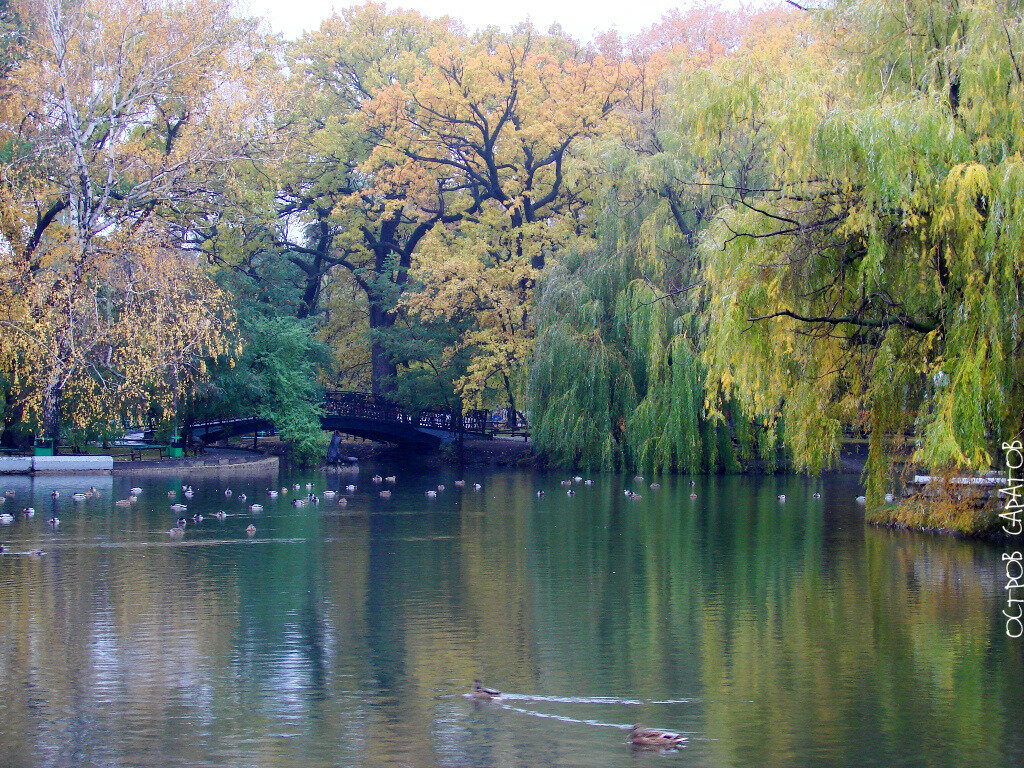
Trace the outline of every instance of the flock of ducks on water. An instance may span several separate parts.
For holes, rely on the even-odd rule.
[[[628,734],[628,742],[634,747],[647,749],[651,748],[664,750],[681,748],[688,741],[687,737],[675,732],[656,728],[650,728],[638,724],[630,727]],[[475,679],[468,695],[476,701],[499,701],[503,698],[500,690],[485,687],[480,680]]]
[[[172,490],[167,492],[171,512],[178,515],[175,525],[166,532],[173,539],[182,539],[190,522],[196,526],[206,518],[201,514],[194,514],[189,518],[183,515],[188,509],[187,503],[177,501],[178,491]],[[321,497],[313,492],[313,483],[306,483],[304,489],[308,492],[303,496],[297,496],[291,500],[291,505],[297,508],[320,505]],[[136,505],[144,489],[137,487],[131,487],[127,498],[115,500],[114,505],[120,508],[130,508]],[[303,491],[303,484],[295,483],[290,490],[286,485],[279,490],[267,489],[268,499],[274,499],[288,495],[290,491]],[[323,498],[345,508],[349,501],[336,490],[323,490]],[[100,495],[96,488],[92,487],[87,492],[74,492],[71,498],[76,502],[82,502]],[[236,494],[230,487],[223,491],[225,499],[234,499],[245,504],[249,500],[245,493]],[[374,475],[370,481],[376,485],[384,483],[395,485],[398,478],[393,475],[385,477]],[[185,501],[192,499],[196,493],[191,485],[182,485],[180,493]],[[263,512],[265,508],[263,504],[255,502],[247,505],[248,512],[255,514]],[[0,513],[0,525],[13,523],[16,517],[7,513]],[[429,497],[436,497],[438,492],[446,490],[443,484],[425,493]],[[212,518],[222,521],[231,516],[222,510],[213,514]],[[393,493],[389,488],[378,491],[381,498],[390,499]],[[8,490],[0,499],[0,505],[16,494],[13,490]],[[60,520],[55,515],[47,522],[55,530],[60,524]],[[253,537],[257,530],[253,523],[244,530],[249,537]],[[26,507],[22,514],[27,518],[34,517],[34,508]],[[357,485],[349,484],[344,487],[345,493],[356,493]],[[455,480],[455,487],[466,487],[465,480]],[[7,552],[6,546],[0,543],[0,555]],[[472,487],[478,491],[482,490],[482,485],[476,482]],[[61,495],[55,490],[51,495],[55,500]]]
[[[574,496],[575,492],[572,487],[574,484],[593,485],[594,480],[588,479],[584,480],[581,476],[575,476],[569,479],[562,480],[561,485],[567,488],[567,496]],[[642,500],[642,495],[626,487],[623,491],[625,497],[634,500]],[[648,486],[652,490],[657,490],[662,487],[658,482],[653,482]],[[633,480],[638,483],[643,483],[646,479],[641,475],[636,475]],[[777,498],[779,502],[785,502],[787,498],[785,494],[779,494]],[[893,494],[886,494],[885,501],[891,503],[894,499]],[[696,491],[692,490],[689,496],[692,500],[698,498]],[[814,492],[811,498],[821,499],[821,492]],[[855,500],[862,505],[865,501],[865,497],[860,496]],[[536,492],[537,497],[542,497],[546,494],[542,489]],[[696,489],[696,480],[690,480],[691,489]]]
[[[298,508],[318,505],[322,502],[320,496],[314,493],[312,483],[301,484],[296,482],[290,489],[284,485],[280,490],[268,489],[266,493],[269,499],[276,499],[288,495],[290,491],[308,491],[304,496],[297,496],[291,500],[291,506]],[[328,501],[336,501],[337,506],[344,507],[348,506],[348,499],[337,491],[328,489],[322,492],[323,498]],[[186,517],[179,517],[175,526],[167,532],[173,538],[182,538],[189,521]],[[398,478],[394,475],[386,476],[374,475],[370,479],[374,485],[388,484],[395,485]],[[245,494],[236,494],[229,488],[224,491],[225,498],[229,499],[233,497],[243,502],[248,501]],[[187,504],[176,502],[170,505],[171,512],[180,513],[187,511]],[[437,488],[426,491],[426,497],[434,498],[446,488],[442,483]],[[264,505],[252,502],[248,507],[249,512],[256,514],[264,511]],[[182,485],[182,495],[187,499],[192,498],[194,492],[191,486]],[[381,498],[388,499],[392,497],[392,489],[386,488],[377,492]],[[358,490],[356,484],[349,484],[344,487],[344,493],[352,494]],[[250,538],[256,534],[256,527],[251,523],[245,531]],[[216,519],[223,520],[230,515],[222,511],[213,515]],[[202,515],[195,515],[190,520],[197,525],[204,519]],[[135,502],[138,489],[132,489],[133,496],[129,496],[129,505]],[[455,480],[454,485],[461,488],[467,485],[466,480]],[[479,482],[472,485],[475,491],[481,491],[483,487]],[[178,492],[170,491],[167,496],[173,500]]]
[[[292,506],[297,508],[320,505],[322,499],[313,491],[313,483],[295,483],[290,489],[286,486],[265,491],[271,500],[288,495],[290,491],[306,491],[305,495],[297,495],[291,501]],[[187,503],[177,501],[178,492],[172,490],[166,494],[171,501],[170,511],[179,516],[174,527],[167,531],[170,537],[176,539],[182,538],[189,523],[197,525],[205,518],[199,513],[188,518],[182,514],[188,511]],[[560,481],[568,496],[575,496],[574,485],[592,486],[594,481],[578,475]],[[136,505],[144,489],[132,486],[127,497],[114,501],[115,507],[130,508]],[[337,506],[344,507],[348,505],[346,497],[334,490],[323,490],[322,495],[325,500],[335,502]],[[100,495],[94,486],[85,491],[72,493],[71,497],[74,502],[82,502]],[[398,478],[394,475],[385,476],[375,475],[369,479],[375,485],[396,485]],[[224,497],[244,504],[250,500],[244,492],[236,494],[230,487],[223,491]],[[427,498],[435,498],[447,489],[443,483],[435,488],[424,491]],[[181,496],[186,501],[194,497],[194,489],[189,485],[181,485]],[[247,505],[247,510],[254,515],[264,511],[264,505],[254,501]],[[0,512],[0,525],[6,525],[14,522],[16,518],[12,513]],[[641,500],[643,495],[626,487],[623,495],[632,500]],[[0,510],[4,503],[15,495],[14,490],[7,490],[0,498]],[[31,507],[25,507],[20,514],[26,519],[34,517],[36,511]],[[46,522],[51,528],[57,529],[62,521],[55,515]],[[378,491],[380,498],[388,499],[392,497],[392,489],[385,488]],[[223,511],[218,511],[211,516],[221,522],[231,515]],[[690,498],[697,499],[696,480],[690,480],[691,491]],[[354,484],[344,486],[344,492],[350,494],[355,493],[358,487]],[[246,534],[252,538],[256,532],[255,524],[250,524],[246,529]],[[462,479],[454,480],[454,487],[467,488],[467,482]],[[653,491],[661,487],[658,482],[651,482],[648,487]],[[894,502],[894,495],[889,493],[884,496],[887,503]],[[479,492],[484,487],[479,483],[475,483],[470,487]],[[643,483],[645,479],[641,474],[633,478],[636,483]],[[786,494],[779,494],[777,498],[780,503],[786,502]],[[863,505],[866,501],[865,496],[858,496],[856,502]],[[537,490],[536,495],[542,498],[545,494],[545,490]],[[0,543],[0,554],[8,552],[5,546]],[[814,492],[812,498],[821,499],[821,492]],[[51,495],[56,500],[61,495],[55,490]],[[44,554],[40,551],[28,554]]]

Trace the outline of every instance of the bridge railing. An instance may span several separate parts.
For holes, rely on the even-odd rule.
[[[525,416],[517,412],[514,419],[495,417],[488,410],[472,410],[459,414],[441,410],[408,410],[394,401],[368,393],[351,391],[327,391],[323,406],[324,415],[350,417],[381,424],[390,424],[480,435],[528,436],[529,429]],[[193,422],[190,426],[190,434],[207,442],[212,436],[241,432],[243,428],[264,429],[273,425],[255,417],[224,417]]]
[[[325,395],[324,410],[328,415],[347,416],[381,422],[407,425],[425,428],[480,434],[492,434],[513,431],[519,435],[529,430],[523,414],[517,413],[514,428],[510,430],[508,420],[494,420],[487,410],[473,410],[458,415],[442,410],[429,410],[411,411],[388,399],[370,393],[346,391],[328,391]]]

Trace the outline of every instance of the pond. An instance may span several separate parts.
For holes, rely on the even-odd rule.
[[[563,475],[471,470],[460,488],[453,472],[379,463],[337,472],[202,479],[2,478],[7,513],[33,505],[36,515],[0,527],[0,539],[13,551],[46,550],[44,557],[0,556],[0,766],[259,766],[623,766],[1011,766],[1024,765],[1022,641],[1004,636],[1001,546],[865,528],[855,478],[694,478],[666,478],[656,490],[631,477],[594,475],[566,490]],[[632,752],[624,729],[636,722],[681,732],[689,739],[676,753]],[[172,539],[169,491],[207,518]],[[476,702],[466,696],[474,677],[507,693],[497,702]],[[308,482],[321,498],[319,505],[292,507]],[[143,489],[132,508],[114,506],[135,484]],[[70,495],[93,483],[99,495],[77,503]],[[394,487],[370,482],[377,473],[398,475]],[[339,490],[348,504],[324,497],[324,489]],[[191,483],[195,496],[182,499],[181,483]],[[267,488],[290,490],[271,500]]]

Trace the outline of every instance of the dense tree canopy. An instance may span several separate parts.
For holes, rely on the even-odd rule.
[[[825,34],[796,41],[787,50],[786,66],[769,71],[754,54],[731,70],[743,74],[699,104],[695,124],[707,141],[735,122],[756,124],[764,139],[758,153],[764,175],[757,185],[738,184],[701,241],[706,265],[709,334],[704,352],[715,384],[739,397],[750,409],[785,413],[787,439],[800,466],[816,470],[835,458],[844,426],[863,424],[870,432],[869,493],[878,501],[886,490],[886,474],[900,444],[909,439],[915,461],[932,468],[989,467],[999,440],[1021,433],[1024,401],[1020,296],[1024,266],[1021,250],[1022,106],[1024,94],[1019,57],[1024,41],[1019,5],[993,2],[904,4],[881,0],[838,3],[820,19]]]
[[[686,471],[828,467],[851,430],[870,435],[869,495],[879,499],[903,459],[937,470],[991,465],[998,442],[1022,431],[1022,147],[1024,30],[1017,1],[839,0],[817,9],[724,10],[697,7],[673,12],[633,40],[609,34],[581,43],[556,28],[466,31],[457,22],[371,4],[348,9],[294,42],[267,37],[218,0],[119,0],[114,3],[13,0],[1,7],[0,372],[7,442],[18,434],[94,428],[98,403],[130,420],[155,409],[171,424],[204,413],[257,413],[274,419],[307,456],[314,454],[316,401],[323,386],[367,387],[416,407],[528,409],[538,450],[554,463]]]
[[[162,7],[136,1],[68,4],[43,0],[17,7],[21,28],[5,85],[3,120],[4,171],[0,188],[0,231],[4,238],[0,355],[13,411],[55,437],[61,400],[65,400],[64,417],[81,428],[101,404],[120,414],[138,413],[148,400],[169,404],[203,371],[205,358],[229,351],[230,313],[200,263],[183,251],[176,229],[190,207],[204,203],[212,176],[237,153],[241,104],[238,92],[227,92],[225,80],[244,66],[251,50],[244,45],[246,25],[228,18],[225,6],[202,2]]]

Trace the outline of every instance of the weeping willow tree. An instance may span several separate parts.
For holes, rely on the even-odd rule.
[[[786,437],[798,466],[817,470],[836,456],[845,425],[863,424],[869,431],[868,504],[880,503],[897,461],[904,458],[933,472],[988,469],[995,462],[1000,441],[1021,435],[1024,406],[1024,252],[1024,26],[1017,0],[922,1],[844,0],[813,16],[818,30],[787,50],[734,61],[715,87],[690,83],[692,126],[708,141],[725,125],[754,124],[762,134],[767,183],[736,189],[703,239],[709,335],[703,355],[715,383],[753,412],[779,408],[786,418]]]
[[[715,132],[694,130],[691,85],[712,89],[732,60],[753,51],[775,50],[803,33],[805,22],[797,15],[776,10],[743,12],[715,33],[716,24],[689,23],[651,34],[660,40],[653,53],[641,45],[633,57],[647,70],[642,82],[656,85],[633,93],[615,133],[588,145],[581,162],[591,164],[584,176],[594,185],[590,236],[544,274],[536,314],[538,334],[529,387],[535,445],[554,464],[630,468],[652,471],[711,472],[757,467],[774,472],[780,456],[781,403],[766,400],[758,407],[747,408],[715,378],[709,385],[705,345],[707,308],[702,286],[704,266],[698,243],[717,210],[731,199],[731,189],[764,180],[762,137],[757,124],[716,125]]]
[[[700,357],[698,315],[688,303],[669,301],[662,286],[672,283],[668,273],[673,261],[658,257],[659,248],[644,249],[642,231],[658,218],[654,212],[636,222],[641,228],[616,233],[621,216],[603,215],[602,236],[566,256],[548,271],[540,289],[537,317],[539,330],[529,385],[534,444],[553,465],[611,469],[636,469],[653,472],[677,471],[690,473],[736,471],[755,460],[768,472],[776,468],[778,442],[774,423],[752,422],[731,399],[724,413],[709,414],[705,406],[705,366]]]

